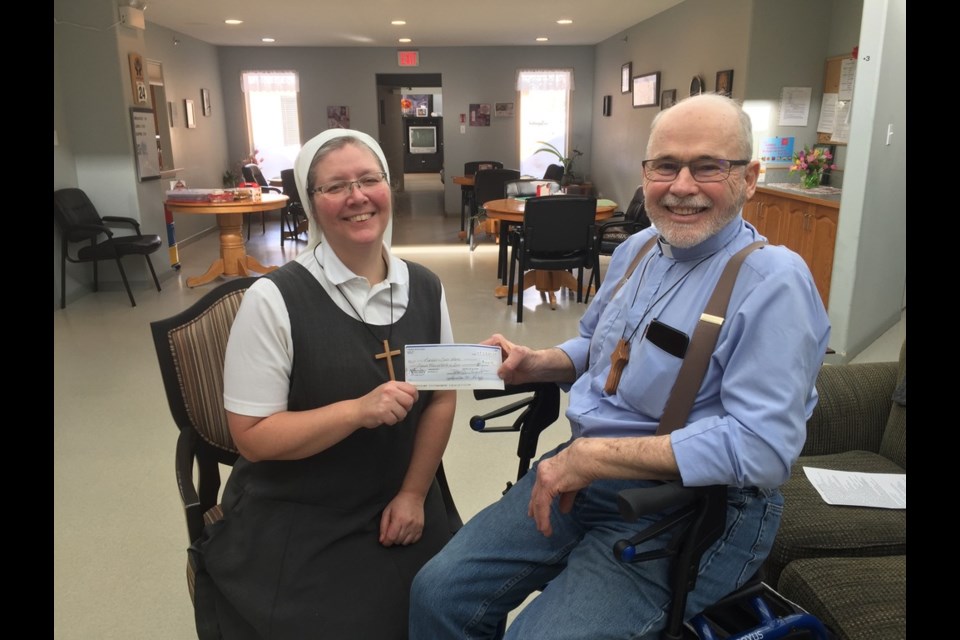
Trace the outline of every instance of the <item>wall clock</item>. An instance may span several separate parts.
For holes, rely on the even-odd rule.
[[[703,82],[700,76],[696,75],[691,79],[690,90],[690,96],[698,95],[703,93]]]

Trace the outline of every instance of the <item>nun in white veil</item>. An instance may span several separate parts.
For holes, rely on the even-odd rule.
[[[217,603],[212,614],[225,637],[312,637],[320,629],[330,637],[406,638],[409,585],[418,569],[443,546],[451,534],[435,476],[451,430],[456,398],[455,391],[420,391],[404,380],[403,345],[454,341],[440,279],[423,266],[391,255],[392,202],[388,167],[379,144],[364,132],[333,128],[305,143],[293,169],[309,220],[311,243],[305,252],[248,287],[231,329],[225,358],[224,401],[230,433],[241,455],[224,490],[224,519],[209,528],[200,549],[206,569],[202,582],[211,595],[202,601]]]

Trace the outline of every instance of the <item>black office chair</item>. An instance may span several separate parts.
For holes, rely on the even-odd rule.
[[[302,237],[308,230],[308,222],[305,208],[297,188],[293,169],[283,169],[281,175],[283,193],[289,197],[287,205],[281,212],[281,247],[286,240],[307,240],[306,236]]]
[[[60,308],[65,309],[66,263],[93,263],[93,290],[98,292],[98,261],[103,260],[114,260],[117,266],[132,307],[136,305],[121,259],[128,255],[143,255],[154,281],[157,291],[162,290],[150,258],[151,254],[161,247],[161,237],[156,234],[141,234],[139,221],[129,217],[100,216],[85,192],[78,188],[66,188],[54,191],[54,207],[55,219],[61,235],[61,295]],[[135,235],[115,236],[109,226],[128,225],[134,230]],[[89,241],[89,245],[79,248],[75,257],[69,255],[69,243]]]
[[[233,466],[239,455],[228,428],[223,402],[223,379],[224,357],[231,326],[246,290],[256,281],[257,277],[240,277],[221,284],[185,310],[168,318],[152,322],[150,326],[169,408],[179,434],[176,447],[175,464],[176,480],[187,522],[188,541],[191,545],[199,539],[205,526],[224,518],[220,505],[221,465]],[[462,527],[462,520],[454,504],[441,463],[436,475],[445,504],[452,533]],[[186,573],[189,595],[194,601],[196,569],[193,557],[188,553]]]
[[[242,166],[241,170],[243,176],[244,182],[250,183],[254,183],[260,186],[262,193],[270,192],[279,194],[283,191],[278,187],[271,186],[264,176],[258,164],[250,163]],[[247,240],[250,239],[251,218],[253,214],[247,213],[245,216],[247,223]],[[261,220],[262,233],[265,233],[265,212],[259,212]]]
[[[581,302],[583,298],[583,269],[592,267],[595,238],[596,198],[592,196],[572,195],[532,197],[526,201],[522,226],[511,234],[511,251],[507,289],[507,305],[513,305],[513,288],[515,273],[519,270],[517,285],[517,323],[522,322],[525,271],[529,269],[548,270],[565,270],[578,269],[577,288],[577,301]]]
[[[507,182],[520,178],[520,172],[516,170],[498,168],[500,169],[482,169],[477,171],[474,177],[474,201],[468,228],[468,242],[472,251],[475,247],[475,227],[485,220],[485,212],[483,208],[483,203],[497,199],[503,199],[505,195],[505,186]],[[502,274],[498,272],[498,278]]]
[[[618,541],[612,550],[615,557],[622,562],[639,562],[661,558],[672,558],[670,581],[673,596],[667,608],[667,625],[661,637],[665,640],[714,640],[720,638],[789,638],[812,640],[834,640],[835,636],[820,620],[784,598],[756,576],[739,589],[693,617],[686,624],[683,618],[689,592],[695,588],[701,557],[723,533],[726,522],[727,491],[725,486],[686,488],[679,482],[668,482],[648,488],[625,490],[617,497],[620,514],[628,521],[635,521],[643,516],[668,511],[672,513],[630,539]],[[559,418],[560,388],[552,383],[533,383],[521,385],[507,385],[504,390],[476,390],[473,395],[478,401],[524,394],[532,394],[485,414],[472,416],[469,421],[470,428],[480,433],[516,432],[519,440],[517,454],[520,459],[517,481],[525,475],[536,455],[540,433]],[[662,535],[666,531],[674,531],[673,537],[664,548],[637,553],[637,545]],[[511,426],[493,426],[490,421],[518,412]],[[503,494],[514,484],[509,480]]]
[[[565,173],[563,165],[555,164],[550,164],[544,172],[543,179],[553,180],[559,182],[561,182]]]
[[[462,234],[465,230],[465,225],[467,220],[473,212],[475,200],[474,197],[474,187],[470,185],[461,185],[461,213],[460,230]],[[492,161],[469,161],[464,164],[464,176],[474,176],[478,170],[489,169],[503,169],[502,162]]]
[[[632,235],[652,225],[646,213],[643,190],[641,185],[636,190],[626,210],[622,212],[615,212],[613,216],[597,226],[597,241],[594,254],[595,258],[592,279],[593,289],[598,290],[600,286],[600,256],[610,256],[617,247],[624,242]],[[589,286],[587,292],[587,301],[589,301]]]

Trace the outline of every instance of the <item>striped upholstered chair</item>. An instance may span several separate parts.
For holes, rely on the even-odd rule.
[[[152,322],[151,326],[163,381],[171,413],[180,432],[176,450],[176,478],[185,512],[190,545],[199,538],[205,525],[223,518],[219,504],[220,490],[220,464],[232,466],[239,456],[229,432],[223,402],[223,374],[224,356],[230,329],[245,291],[255,281],[256,277],[242,277],[226,282],[208,293],[186,310],[169,318]],[[194,596],[195,570],[188,557],[187,579],[191,600]]]
[[[185,512],[190,546],[199,539],[205,526],[224,518],[220,505],[221,465],[233,466],[239,455],[229,431],[223,400],[223,373],[225,352],[231,327],[246,289],[258,278],[241,277],[222,284],[185,310],[169,318],[152,322],[151,327],[169,407],[180,433],[176,450],[176,479]],[[455,505],[441,463],[436,476],[444,501],[451,533],[455,533],[463,524]],[[192,555],[188,553],[186,575],[191,601],[195,598],[196,570]]]

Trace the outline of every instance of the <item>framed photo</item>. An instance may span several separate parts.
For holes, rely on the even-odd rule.
[[[676,103],[676,89],[672,89],[670,90],[665,90],[661,92],[660,106],[662,110],[666,109],[672,106]]]
[[[658,106],[660,94],[660,79],[661,73],[658,71],[635,76],[633,78],[632,90],[633,92],[633,107],[638,108],[643,107]]]
[[[210,100],[210,94],[209,89],[201,89],[201,96],[202,114],[205,116],[210,116],[212,112]]]
[[[631,93],[632,88],[631,80],[632,76],[632,62],[627,62],[622,65],[621,70],[621,94]]]
[[[494,104],[494,117],[514,117],[514,102],[505,102],[501,103],[499,102]]]
[[[327,106],[327,124],[328,128],[350,128],[350,123],[349,106]]]
[[[196,121],[195,114],[194,101],[189,99],[184,100],[186,119],[186,128],[196,128]]]
[[[138,177],[141,182],[160,178],[159,157],[157,142],[157,133],[153,109],[138,107],[130,107],[130,113]]]
[[[426,105],[418,105],[416,108],[416,117],[428,117],[428,109]]]
[[[470,126],[490,126],[491,110],[491,105],[488,103],[471,103],[469,106],[469,122]]]
[[[734,70],[728,70],[718,71],[716,75],[716,93],[724,96],[731,97],[732,93],[733,78]]]

